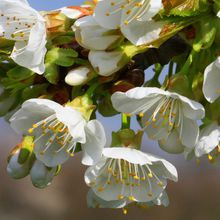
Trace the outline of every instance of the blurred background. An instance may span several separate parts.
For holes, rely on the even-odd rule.
[[[147,151],[163,157],[173,163],[177,168],[179,175],[179,182],[175,183],[169,182],[167,190],[170,200],[170,204],[168,208],[160,207],[155,207],[148,209],[142,209],[135,207],[128,208],[128,215],[123,215],[121,210],[111,210],[91,209],[87,208],[86,200],[86,196],[88,189],[84,183],[84,172],[86,168],[81,165],[80,161],[81,157],[80,153],[66,163],[65,163],[61,172],[54,180],[50,187],[42,190],[34,188],[31,183],[29,177],[22,180],[16,181],[12,179],[7,175],[6,170],[7,163],[6,158],[11,148],[15,146],[20,139],[3,119],[0,119],[0,216],[0,220],[68,220],[72,219],[83,220],[103,220],[120,220],[124,219],[139,220],[153,220],[158,219],[181,220],[220,220],[220,170],[209,164],[206,158],[197,166],[195,160],[185,163],[183,156],[169,155],[160,150],[156,143],[150,141],[145,137],[143,144],[143,149]],[[75,0],[29,0],[30,4],[36,9],[41,10],[50,10],[69,5],[78,5],[83,1]],[[120,120],[118,117],[110,118],[103,118],[99,115],[99,119],[104,123],[109,142],[111,131],[120,129]],[[133,128],[137,129],[138,125],[133,120]],[[147,71],[146,76],[149,76]]]

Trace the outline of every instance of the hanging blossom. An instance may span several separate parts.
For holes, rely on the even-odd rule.
[[[34,146],[34,152],[38,160],[42,161],[47,166],[54,167],[63,163],[71,156],[74,156],[77,147],[77,143],[80,143],[82,147],[83,155],[82,163],[86,165],[92,165],[101,155],[101,153],[106,141],[104,129],[100,122],[96,120],[88,121],[81,112],[68,105],[64,106],[52,101],[44,99],[32,99],[25,102],[20,109],[14,114],[10,120],[12,128],[13,127],[19,134],[22,130],[23,134],[35,135]]]
[[[0,37],[10,40],[16,41],[14,47],[10,57],[18,64],[31,70],[39,74],[43,74],[45,70],[44,62],[44,58],[46,53],[46,28],[44,19],[39,12],[30,7],[26,0],[0,0]]]
[[[197,158],[207,155],[208,158],[211,163],[215,163],[214,164],[219,166],[220,164],[219,158],[220,150],[220,128],[216,122],[214,122],[210,124],[201,129],[200,136],[198,142],[196,143],[195,150],[195,155]]]
[[[88,169],[85,174],[85,181],[92,189],[98,197],[106,201],[110,201],[125,200],[131,202],[150,202],[158,198],[165,188],[167,184],[167,178],[176,182],[178,178],[176,168],[171,164],[165,160],[157,157],[150,154],[144,153],[138,150],[125,147],[113,147],[111,148],[104,148],[103,153],[103,158],[99,162]]]
[[[154,1],[156,0],[115,0],[111,1],[105,0],[99,0],[94,12],[94,17],[97,23],[106,28],[115,29],[119,28],[125,37],[134,44],[138,46],[140,45],[149,44],[155,40],[159,38],[160,33],[164,25],[164,22],[157,22],[152,19],[163,7],[162,1],[160,0]]]
[[[119,209],[123,208],[124,215],[125,214],[127,214],[127,210],[125,207],[129,205],[131,202],[128,200],[124,199],[108,201],[104,200],[96,195],[92,189],[90,189],[87,195],[87,204],[89,208],[104,208]],[[169,205],[169,199],[167,194],[164,190],[157,198],[150,202],[142,203],[136,203],[138,207],[145,208],[150,207],[154,205],[158,205],[158,206],[162,205],[166,207]]]
[[[212,103],[213,102],[220,96],[220,74],[219,76],[220,70],[220,57],[219,57],[205,69],[203,87],[203,92],[207,100]]]
[[[176,93],[174,93],[157,88],[151,87],[146,88],[134,88],[125,93],[117,92],[112,95],[112,102],[114,107],[117,111],[132,114],[138,114],[143,119],[141,120],[143,128],[151,139],[160,140],[160,144],[161,148],[170,153],[180,153],[184,151],[185,147],[192,148],[194,147],[199,135],[199,128],[196,121],[204,117],[205,110],[201,104],[187,98]]]

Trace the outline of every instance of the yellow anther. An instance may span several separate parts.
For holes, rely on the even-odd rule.
[[[124,22],[125,25],[128,25],[129,23],[126,19]]]
[[[122,195],[118,195],[118,199],[120,200],[124,199],[124,196]]]
[[[217,149],[220,154],[220,146],[218,146]]]
[[[111,2],[111,6],[114,6],[115,4],[115,2]]]
[[[53,139],[49,139],[49,142],[52,143],[53,141]]]
[[[70,156],[73,157],[74,157],[74,153],[70,153]]]
[[[208,158],[211,162],[213,159],[212,155],[208,154]]]
[[[144,113],[139,113],[139,117],[144,117]]]
[[[103,187],[99,187],[98,190],[100,192],[104,191],[104,188]]]
[[[153,118],[152,121],[155,122],[156,122],[156,118]]]
[[[34,129],[32,128],[31,127],[28,131],[28,133],[31,133],[29,134],[33,133]]]
[[[128,211],[127,209],[123,208],[123,214],[126,215],[127,215]]]
[[[142,177],[141,180],[144,181],[147,179],[144,177]]]
[[[37,124],[33,124],[33,128],[37,128],[39,126]]]
[[[136,201],[134,196],[130,196],[128,197],[130,201]]]
[[[133,178],[136,180],[139,180],[140,179],[136,174]]]
[[[108,182],[107,180],[107,184],[110,185],[111,183],[110,179]]]
[[[158,182],[158,186],[163,187],[164,186],[163,182],[159,181],[161,182]]]
[[[153,174],[152,173],[148,173],[148,177],[151,178],[153,178]]]
[[[107,11],[106,16],[110,16],[110,12],[109,14]]]

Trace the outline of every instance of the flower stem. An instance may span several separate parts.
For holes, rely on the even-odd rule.
[[[169,64],[168,77],[171,78],[173,74],[174,62],[172,61],[171,60]]]
[[[121,117],[122,120],[122,124],[121,129],[129,129],[130,127],[130,116],[129,116],[126,114],[122,113],[121,115],[122,119]]]
[[[86,95],[91,98],[94,92],[100,84],[99,82],[96,82],[92,84],[86,92],[85,95]]]

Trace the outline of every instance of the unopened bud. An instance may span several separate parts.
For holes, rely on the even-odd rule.
[[[10,176],[15,179],[18,179],[23,178],[29,174],[30,166],[31,168],[31,163],[34,158],[32,153],[33,149],[33,137],[29,136],[26,136],[21,143],[18,144],[12,151],[9,156],[8,161],[7,171]]]
[[[45,166],[41,161],[37,160],[36,160],[31,169],[30,172],[31,179],[34,186],[38,188],[44,188],[51,184],[53,177],[56,176],[57,170],[59,168],[55,167],[51,168]]]
[[[73,86],[77,86],[86,84],[89,80],[93,78],[95,74],[90,68],[81,66],[81,67],[76,68],[68,72],[68,73],[65,78],[65,81],[68,85]]]

